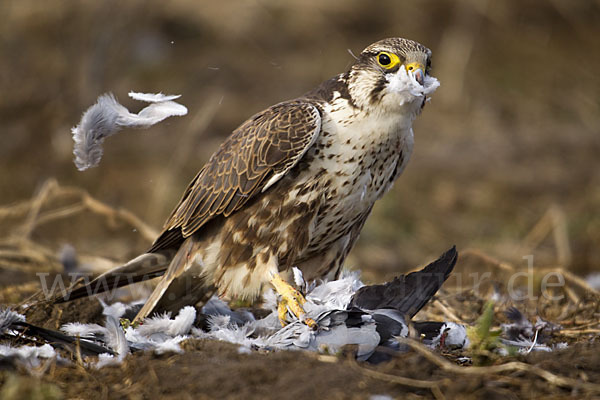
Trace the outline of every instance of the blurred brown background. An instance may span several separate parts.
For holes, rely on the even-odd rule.
[[[0,160],[0,205],[30,198],[46,179],[54,176],[60,184],[85,188],[91,195],[115,207],[127,208],[158,229],[195,173],[225,137],[247,117],[276,102],[296,97],[348,67],[352,60],[347,49],[357,53],[372,42],[391,36],[410,37],[433,50],[433,73],[443,84],[414,125],[416,142],[412,161],[392,191],[377,205],[348,264],[363,269],[367,279],[386,278],[401,270],[411,269],[456,244],[460,250],[474,247],[502,260],[523,264],[522,255],[535,254],[537,264],[566,266],[582,274],[598,269],[600,262],[600,111],[600,2],[569,0],[517,0],[497,2],[480,0],[404,1],[293,0],[229,1],[75,1],[3,0],[0,4]],[[170,119],[146,131],[127,131],[108,140],[100,167],[80,173],[72,162],[70,129],[101,93],[112,91],[123,104],[136,111],[144,106],[126,97],[129,90],[183,95],[180,100],[190,110],[187,117]],[[73,243],[79,252],[123,260],[135,255],[150,244],[126,226],[86,213],[36,228],[32,238],[58,251],[65,243]]]

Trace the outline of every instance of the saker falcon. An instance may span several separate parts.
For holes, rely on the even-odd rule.
[[[305,317],[302,306],[305,300],[284,278],[292,266],[298,267],[306,280],[336,278],[376,201],[387,192],[406,166],[413,148],[412,122],[440,83],[429,75],[431,51],[419,43],[401,38],[388,38],[368,46],[347,71],[332,78],[299,98],[274,105],[248,119],[228,137],[191,182],[166,223],[162,232],[146,253],[74,290],[62,302],[147,279],[163,276],[134,321],[139,321],[156,311],[177,311],[183,306],[205,301],[215,292],[225,298],[256,299],[268,283],[280,294],[279,316],[283,324],[289,312],[313,327],[315,322]]]

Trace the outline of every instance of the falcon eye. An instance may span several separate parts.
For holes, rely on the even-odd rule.
[[[391,60],[387,54],[380,54],[378,59],[380,65],[385,66],[391,63]]]
[[[384,68],[389,70],[395,67],[399,64],[400,64],[400,60],[398,56],[392,53],[384,52],[380,52],[377,56],[377,61],[380,66]]]

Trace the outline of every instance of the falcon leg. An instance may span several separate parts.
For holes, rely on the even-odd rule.
[[[301,293],[284,280],[283,280],[279,274],[274,274],[270,282],[272,284],[276,291],[282,298],[278,305],[278,315],[281,325],[286,326],[285,318],[288,310],[306,324],[313,329],[316,329],[317,325],[314,320],[305,316],[305,312],[302,306],[306,301]]]
[[[278,318],[283,328],[286,324],[286,316],[288,311],[287,307],[287,303],[286,301],[282,299],[278,304]]]

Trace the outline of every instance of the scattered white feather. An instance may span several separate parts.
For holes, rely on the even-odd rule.
[[[193,325],[196,317],[196,309],[192,306],[187,306],[182,308],[177,316],[173,321],[167,333],[172,336],[180,335],[184,335],[188,333]]]
[[[305,281],[303,277],[302,271],[299,268],[295,267],[291,270],[293,271],[293,276],[296,287],[301,288],[299,289],[304,289],[305,285]]]
[[[0,355],[7,357],[16,356],[24,359],[33,358],[52,358],[56,356],[56,352],[52,346],[48,344],[45,344],[41,346],[27,346],[13,347],[4,345],[0,345]]]
[[[111,316],[118,319],[122,317],[130,306],[120,302],[116,302],[110,305],[106,304],[103,300],[99,298],[99,301],[103,307],[103,315],[107,316]]]
[[[149,337],[144,336],[139,333],[138,329],[131,326],[125,329],[125,336],[131,348],[134,348],[140,350],[147,350],[151,351],[154,347],[155,342],[148,338]]]
[[[317,322],[318,330],[313,330],[297,319],[290,317],[290,323],[282,328],[278,319],[276,294],[270,290],[265,293],[264,303],[271,312],[268,316],[258,320],[247,311],[231,310],[227,304],[214,296],[201,310],[208,318],[209,332],[193,327],[196,317],[195,307],[183,307],[175,318],[166,314],[145,320],[143,324],[137,327],[130,326],[124,332],[117,319],[133,304],[115,303],[111,305],[103,304],[107,320],[105,325],[73,323],[64,325],[61,330],[70,335],[91,338],[101,342],[114,351],[117,355],[101,354],[96,362],[88,364],[94,368],[120,364],[131,348],[152,351],[156,353],[182,352],[180,344],[185,339],[192,338],[221,340],[239,345],[238,353],[247,353],[254,349],[279,350],[301,350],[337,353],[344,345],[353,344],[358,348],[357,359],[366,360],[380,343],[375,317],[367,313],[362,314],[345,310],[354,294],[363,285],[357,272],[345,272],[339,280],[323,282],[309,290],[304,308],[308,316]],[[436,348],[444,335],[445,344],[468,348],[469,342],[464,325],[446,322],[437,336],[428,345]],[[15,354],[24,359],[48,358],[57,355],[51,347],[39,348],[23,345],[24,350],[0,346],[0,355]],[[506,339],[505,343],[517,346],[523,351],[531,350],[546,351],[567,347],[565,343],[550,347],[528,339],[511,342]],[[0,326],[10,326],[10,320],[25,320],[20,314],[5,310],[0,312]],[[296,283],[306,286],[301,274],[295,273]],[[393,320],[392,310],[377,310]],[[535,329],[541,329],[548,324],[544,321],[538,321]],[[408,335],[408,327],[398,333],[402,336]],[[347,325],[346,321],[352,317],[352,323]]]
[[[516,347],[518,352],[523,354],[527,354],[533,351],[540,351],[551,352],[553,349],[547,345],[538,343],[534,341],[528,339],[518,340],[513,340],[501,339],[501,342],[506,345]]]
[[[174,100],[181,97],[181,95],[165,95],[161,93],[156,94],[148,93],[143,93],[131,91],[128,94],[131,98],[137,100],[151,103],[158,102],[162,102]]]
[[[97,324],[84,324],[77,322],[64,324],[61,328],[61,331],[68,335],[73,336],[78,336],[82,338],[93,338],[99,336],[105,337],[107,334],[107,329],[104,327]]]
[[[106,321],[106,343],[110,349],[114,351],[121,359],[129,353],[129,346],[125,336],[125,334],[118,320],[111,316],[107,316]]]
[[[250,321],[241,326],[231,322],[231,315],[214,315],[209,317],[209,333],[196,329],[191,330],[193,337],[204,339],[214,339],[234,343],[249,349],[286,350],[299,350],[337,352],[346,344],[358,344],[358,359],[363,360],[369,357],[375,348],[379,344],[380,338],[376,330],[375,321],[370,318],[365,318],[361,327],[347,327],[345,323],[348,313],[342,309],[331,309],[323,305],[311,305],[307,302],[305,308],[307,315],[315,320],[319,327],[319,331],[314,331],[305,324],[296,319],[281,329],[275,310],[268,316],[260,320]]]
[[[173,353],[182,353],[183,351],[180,346],[179,343],[187,338],[187,336],[176,336],[176,337],[168,339],[162,342],[157,343],[153,351],[158,354]]]
[[[146,320],[138,329],[139,333],[144,336],[150,336],[156,333],[164,333],[170,336],[184,335],[189,332],[196,318],[196,311],[194,307],[190,306],[186,306],[180,310],[178,315],[173,319],[170,318],[170,314],[164,314],[161,316],[151,318]]]
[[[25,316],[13,311],[7,307],[6,309],[0,310],[0,333],[3,333],[11,327],[14,323],[19,322],[25,322]]]
[[[171,100],[180,97],[175,95],[151,94],[130,92],[129,96],[137,100],[152,103],[136,114],[131,113],[117,101],[112,93],[104,94],[99,97],[96,103],[85,111],[79,124],[72,129],[74,144],[75,165],[81,171],[98,165],[103,153],[102,144],[106,138],[116,133],[123,128],[147,128],[169,117],[186,115],[188,111],[186,107]]]
[[[125,355],[129,353],[129,347],[124,333],[119,322],[115,317],[108,315],[106,318],[106,323],[104,327],[97,324],[68,323],[63,325],[61,329],[63,332],[71,336],[78,336],[82,338],[94,339],[101,342],[116,353],[121,360]]]
[[[253,338],[250,336],[254,333],[254,329],[248,325],[239,326],[225,323],[229,317],[221,318],[211,319],[210,326],[210,331],[208,335],[202,338],[209,338],[250,347],[256,346],[259,347],[264,347],[261,337],[257,338]]]
[[[13,347],[4,345],[0,345],[0,358],[14,358],[19,362],[29,368],[37,368],[40,364],[40,359],[49,359],[57,357],[57,354],[52,346],[48,344],[45,344],[41,346],[29,346],[25,345],[18,347]]]
[[[262,299],[263,297],[263,308],[269,310],[273,311],[277,309],[278,304],[278,300],[276,292],[273,289],[269,288],[263,293]]]
[[[342,310],[346,309],[355,292],[364,285],[360,280],[360,273],[357,271],[345,271],[340,278],[340,279],[323,283],[315,288],[306,296],[308,300],[318,305],[323,305],[331,309],[337,309]]]
[[[532,339],[522,337],[516,340],[512,340],[503,338],[500,339],[503,344],[517,348],[517,351],[522,354],[527,354],[533,351],[538,351],[551,352],[556,350],[560,350],[568,347],[568,344],[564,342],[553,344],[549,344],[539,343],[537,340],[537,336]]]
[[[179,343],[189,337],[189,333],[195,320],[196,314],[194,307],[188,306],[180,310],[179,314],[172,320],[169,314],[166,314],[146,320],[143,324],[136,328],[129,326],[125,332],[125,337],[130,346],[137,349],[150,350],[161,354],[167,352],[182,352]]]
[[[167,313],[154,317],[146,319],[143,324],[138,327],[137,330],[140,335],[148,337],[154,334],[159,333],[167,333],[172,322],[170,317],[170,313]]]
[[[231,317],[228,315],[221,314],[223,315],[217,315],[209,316],[208,320],[209,330],[211,331],[215,331],[220,329],[229,328],[231,325]]]
[[[100,369],[109,366],[118,366],[122,363],[122,358],[120,357],[116,357],[110,354],[106,353],[103,353],[98,356],[98,360],[95,362],[90,364],[91,367],[96,369]]]

